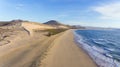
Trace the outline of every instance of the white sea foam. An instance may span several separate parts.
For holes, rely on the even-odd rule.
[[[75,32],[74,33],[75,37],[75,41],[78,43],[79,47],[82,47],[90,56],[96,63],[96,65],[97,63],[99,67],[120,67],[120,62],[117,61],[111,58],[113,56],[109,57],[108,57],[102,54],[103,52],[104,54],[104,50],[94,46],[92,47],[89,45],[83,42],[82,37],[83,36],[81,36]],[[107,53],[107,55],[108,55],[108,54]]]

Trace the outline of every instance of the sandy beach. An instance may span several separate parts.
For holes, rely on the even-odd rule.
[[[97,67],[96,65],[88,55],[81,49],[76,45],[74,41],[73,30],[69,30],[65,32],[60,33],[56,35],[54,35],[50,37],[45,36],[44,33],[40,32],[34,32],[31,30],[27,30],[22,29],[21,31],[17,31],[11,36],[4,39],[10,41],[10,43],[0,46],[0,67]],[[28,31],[32,32],[32,36],[26,32],[30,32]],[[38,29],[37,27],[36,29]]]
[[[97,67],[97,66],[87,54],[80,48],[76,45],[74,41],[73,30],[69,30],[69,31],[64,32],[62,35],[55,39],[53,43],[52,42],[52,46],[47,53],[46,58],[43,59],[41,64],[40,67]]]

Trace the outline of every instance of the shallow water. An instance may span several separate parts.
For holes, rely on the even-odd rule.
[[[113,29],[111,30],[76,30],[75,33],[75,38],[78,43],[82,44],[83,45],[78,45],[81,47],[88,52],[88,53],[93,59],[100,67],[120,67],[120,30]]]

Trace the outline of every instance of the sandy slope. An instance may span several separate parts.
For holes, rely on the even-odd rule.
[[[0,46],[0,67],[34,67],[36,61],[42,54],[47,48],[50,44],[56,37],[56,36],[51,37],[49,38],[43,35],[43,33],[39,32],[41,33],[37,33],[33,32],[33,29],[42,30],[52,28],[54,28],[46,25],[38,24],[33,23],[35,24],[24,22],[23,21],[22,27],[24,27],[24,30],[18,31],[20,30],[16,30],[14,33],[13,31],[11,35],[10,33],[10,36],[5,39],[10,41],[11,42],[2,46]],[[30,35],[28,34],[30,31]],[[5,29],[7,27],[6,25]],[[31,35],[33,36],[30,36]]]
[[[3,46],[0,46],[0,67],[39,67],[39,64],[42,65],[40,67],[96,67],[96,66],[91,59],[90,59],[88,55],[83,52],[85,51],[83,51],[77,47],[73,40],[73,35],[71,31],[67,31],[67,32],[55,35],[56,36],[48,37],[44,36],[40,33],[34,33],[34,35],[33,36],[29,36],[26,32],[22,32],[17,35],[13,35],[15,36],[7,39],[11,40],[12,41],[8,44]],[[44,60],[42,60],[42,63],[39,62],[41,62],[41,57],[43,54],[47,49],[50,45],[52,45],[50,49],[49,51],[48,49],[48,54]],[[39,63],[38,65],[37,63]]]
[[[50,37],[47,37],[45,36],[41,33],[35,33],[35,31],[33,36],[30,36],[25,32],[24,31],[16,35],[13,36],[15,37],[7,38],[12,41],[8,44],[3,46],[0,46],[0,67],[36,67],[36,62],[38,59],[39,58],[40,58],[47,49],[54,39],[56,39],[59,35],[54,36]]]
[[[53,47],[51,48],[50,49],[47,54],[46,58],[42,60],[41,66],[39,67],[97,67],[96,65],[91,59],[82,49],[78,48],[74,42],[73,37],[73,35],[71,31],[72,30],[65,32],[62,36],[58,37],[53,43]]]
[[[0,46],[0,67],[29,67],[32,65],[32,61],[33,63],[36,59],[43,51],[42,49],[46,49],[44,48],[47,47],[41,44],[46,37],[42,36],[44,35],[37,34],[35,35],[39,35],[38,37],[36,36],[30,37],[25,34],[26,33],[21,33],[21,34],[16,36],[15,34],[14,36],[18,37],[16,39],[12,38],[8,38],[10,39],[14,39],[15,40],[11,41],[12,42],[8,44],[3,46]]]
[[[31,36],[33,34],[33,30],[37,29],[41,30],[50,29],[55,29],[55,27],[50,26],[38,23],[30,22],[22,22],[22,27],[23,27],[30,32]]]

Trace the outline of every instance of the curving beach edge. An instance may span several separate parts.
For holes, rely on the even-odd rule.
[[[46,57],[41,61],[41,65],[38,67],[97,67],[97,66],[93,60],[88,56],[89,55],[85,53],[85,51],[78,47],[76,43],[75,44],[74,39],[73,30],[69,30],[63,33],[63,34],[56,38],[52,44],[52,46],[47,53]]]

